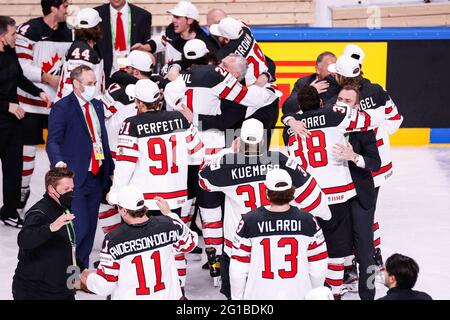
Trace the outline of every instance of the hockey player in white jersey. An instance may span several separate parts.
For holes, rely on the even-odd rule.
[[[54,101],[60,77],[62,61],[72,41],[72,33],[66,25],[67,11],[69,4],[68,0],[41,0],[43,17],[34,18],[18,26],[16,44],[16,53],[25,76],[48,95],[50,101]],[[43,129],[47,127],[48,115],[50,111],[47,102],[38,97],[34,97],[18,87],[17,94],[19,104],[27,114],[21,121],[21,125],[24,139],[21,201],[19,209],[23,209],[30,194],[30,183],[35,165],[35,158],[38,145],[44,143],[43,134]]]
[[[110,194],[117,192],[120,187],[130,184],[135,186],[143,192],[146,205],[149,209],[149,214],[159,214],[158,207],[154,197],[161,197],[167,200],[172,211],[180,215],[181,208],[187,200],[187,173],[188,163],[195,158],[203,159],[203,145],[195,129],[180,112],[160,110],[162,102],[162,94],[156,84],[150,80],[144,78],[133,85],[127,86],[127,94],[134,97],[138,108],[138,115],[126,119],[123,123],[119,134],[117,146],[116,165]],[[178,256],[177,262],[183,287],[186,274],[186,262],[183,256]]]
[[[80,65],[87,65],[94,71],[97,81],[95,88],[94,97],[97,97],[103,94],[105,89],[105,77],[103,67],[103,60],[96,43],[102,36],[102,32],[99,25],[102,20],[97,11],[91,8],[84,8],[78,12],[75,30],[75,40],[71,45],[64,59],[61,78],[60,79],[57,92],[56,101],[66,96],[72,92],[73,88],[70,78],[70,74],[73,69]]]
[[[111,300],[179,300],[183,296],[176,268],[174,256],[176,252],[188,252],[195,248],[198,240],[197,234],[191,231],[170,208],[168,204],[164,199],[157,197],[154,202],[163,215],[147,217],[144,197],[141,191],[131,186],[124,186],[119,189],[116,197],[111,196],[110,200],[118,206],[120,214],[125,222],[117,229],[106,235],[103,244],[100,254],[100,263],[95,273],[89,270],[82,271],[81,279],[82,283],[87,286],[88,290],[100,295],[111,295]]]
[[[230,17],[225,17],[217,24],[210,25],[210,33],[218,38],[221,48],[216,53],[220,59],[225,57],[232,53],[243,56],[247,60],[248,68],[245,77],[245,81],[246,85],[251,85],[256,83],[261,86],[268,82],[271,76],[270,76],[264,53],[263,53],[255,39],[249,27],[240,21]]]
[[[255,109],[269,104],[278,98],[277,91],[272,88],[266,88],[255,86],[248,87],[241,85],[239,81],[243,80],[247,69],[247,62],[242,56],[231,54],[222,60],[221,64],[217,66],[211,64],[201,65],[194,65],[187,71],[181,73],[187,88],[184,102],[187,107],[193,111],[194,117],[193,124],[199,128],[199,133],[205,146],[205,154],[211,155],[216,153],[225,147],[225,132],[217,129],[203,130],[198,120],[199,115],[216,115],[221,113],[221,99],[229,100]],[[196,184],[197,189],[196,194],[202,220],[202,228],[205,240],[206,249],[213,248],[215,253],[210,255],[210,261],[217,260],[222,252],[223,241],[222,224],[222,212],[221,205],[224,197],[219,193],[207,193]],[[215,285],[218,285],[218,275],[213,277]],[[194,164],[200,165],[201,161]]]
[[[232,300],[251,300],[256,299],[273,300],[304,299],[307,293],[312,289],[323,285],[327,268],[327,246],[321,230],[312,214],[308,213],[290,205],[294,199],[295,188],[290,174],[283,169],[273,169],[267,173],[265,183],[269,203],[265,206],[261,206],[245,214],[237,227],[237,234],[233,242],[230,266],[230,279]]]
[[[265,176],[268,171],[280,168],[286,170],[292,179],[295,190],[294,199],[291,204],[326,220],[332,217],[324,196],[315,179],[303,170],[295,158],[289,158],[279,152],[271,151],[266,152],[264,146],[264,131],[263,124],[255,119],[250,119],[243,122],[239,141],[237,139],[234,147],[239,150],[236,154],[230,149],[224,149],[213,159],[204,164],[199,173],[201,186],[208,191],[222,191],[225,195],[224,230],[224,252],[221,258],[221,269],[222,287],[221,291],[227,298],[231,298],[228,268],[232,250],[232,242],[236,235],[236,229],[242,216],[249,210],[254,210],[258,207],[269,204],[266,193]]]
[[[113,160],[116,156],[117,140],[121,126],[124,120],[137,114],[137,110],[134,98],[128,96],[125,91],[128,84],[134,84],[141,79],[150,79],[153,64],[151,54],[143,51],[134,50],[127,56],[125,64],[126,66],[124,71],[120,70],[114,73],[111,78],[111,84],[101,99],[104,107],[105,117],[105,124],[108,135],[108,139]],[[100,208],[99,219],[99,223],[105,233],[110,232],[120,224],[121,220],[115,207],[103,203]]]

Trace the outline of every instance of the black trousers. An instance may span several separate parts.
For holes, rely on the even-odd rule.
[[[373,228],[375,207],[365,208],[361,205],[358,196],[357,196],[349,200],[351,208],[351,217],[353,237],[353,243],[356,260],[359,265],[359,280],[358,289],[361,300],[374,300],[375,294],[375,265],[373,239]]]
[[[21,129],[19,131],[19,122],[0,126],[0,157],[2,164],[3,190],[3,206],[0,210],[0,216],[3,218],[18,218],[17,208],[21,205],[20,204],[22,169],[23,138]]]
[[[220,292],[227,297],[228,300],[231,300],[231,294],[230,277],[229,272],[230,262],[230,258],[225,252],[221,255],[220,260],[221,269],[220,267],[221,276],[221,287]]]
[[[73,291],[68,291],[57,293],[52,293],[41,291],[36,289],[36,285],[28,286],[26,282],[15,279],[13,281],[12,289],[13,299],[16,300],[75,300],[75,295]]]

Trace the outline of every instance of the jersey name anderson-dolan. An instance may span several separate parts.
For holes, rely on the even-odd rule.
[[[168,232],[163,232],[150,236],[128,241],[120,243],[114,246],[109,249],[110,254],[117,260],[117,257],[135,252],[140,252],[140,251],[154,247],[163,245],[168,243],[172,243],[176,242],[178,236],[178,232],[176,230],[172,230]]]

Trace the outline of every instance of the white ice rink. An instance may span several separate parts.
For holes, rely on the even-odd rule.
[[[382,235],[382,251],[384,259],[396,252],[413,257],[420,265],[420,274],[415,289],[427,292],[435,299],[450,299],[450,175],[450,147],[397,147],[392,149],[394,168],[394,175],[386,185],[381,188],[376,216],[380,223]],[[17,262],[17,245],[16,241],[18,230],[0,225],[0,299],[12,299],[11,289],[12,279]],[[224,298],[212,284],[208,271],[202,270],[200,261],[193,261],[188,264],[186,292],[188,299],[220,299]],[[31,195],[28,206],[38,201],[44,192],[44,174],[48,166],[48,159],[42,148],[37,155],[36,169],[31,183]],[[97,260],[99,249],[103,234],[99,231],[96,239],[95,250],[91,256],[91,261]],[[77,293],[77,299],[103,299],[105,298],[83,293]],[[348,293],[343,299],[358,299],[357,294]],[[384,295],[385,289],[379,285],[377,292],[377,297]]]

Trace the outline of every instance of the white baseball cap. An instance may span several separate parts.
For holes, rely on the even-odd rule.
[[[157,101],[161,95],[158,85],[154,82],[148,79],[137,80],[136,84],[131,84],[126,87],[125,91],[127,95],[133,98],[136,98],[143,102],[150,103]]]
[[[142,192],[139,192],[135,187],[131,186],[122,186],[119,190],[115,192],[113,191],[109,193],[108,199],[111,204],[116,204],[123,208],[134,211],[142,209],[145,207],[145,203],[144,198]]]
[[[126,59],[125,66],[127,67],[129,66],[141,71],[148,72],[152,70],[153,63],[149,53],[139,50],[132,50]]]
[[[351,78],[356,77],[361,74],[360,73],[360,67],[358,62],[356,59],[346,56],[340,56],[334,64],[330,64],[328,67],[328,71],[332,73],[336,73],[342,75],[342,76]]]
[[[83,8],[78,12],[76,22],[76,28],[79,29],[87,29],[92,28],[96,26],[102,21],[97,10],[90,8]]]
[[[213,24],[211,25],[209,30],[212,35],[230,39],[233,40],[237,39],[241,36],[242,32],[242,22],[231,17],[225,17],[217,24]]]
[[[199,21],[199,12],[197,8],[190,2],[186,1],[181,1],[177,3],[177,4],[174,9],[168,10],[167,11],[167,12],[175,16],[191,18],[197,21]]]
[[[319,287],[315,288],[308,292],[308,293],[305,298],[305,300],[334,300],[333,294],[329,288],[322,286],[324,287]]]
[[[240,137],[241,141],[248,144],[256,144],[260,143],[263,139],[264,133],[264,128],[263,123],[256,119],[249,119],[244,121],[241,128]]]
[[[344,56],[350,57],[357,60],[361,66],[365,57],[364,51],[358,46],[354,44],[350,44],[346,46],[344,50],[343,55]]]
[[[182,109],[182,104],[183,98],[185,94],[186,89],[186,85],[182,77],[180,75],[175,81],[171,81],[165,86],[164,93],[164,97],[166,104],[166,110],[176,110],[178,111]]]
[[[267,172],[265,184],[267,188],[268,189],[272,191],[284,191],[290,189],[292,186],[292,179],[288,172],[286,170],[280,169],[274,169]],[[278,185],[278,184],[282,184],[283,185]]]
[[[206,55],[209,51],[206,46],[205,42],[199,39],[194,39],[187,41],[185,45],[184,44],[183,53],[185,58],[191,60],[197,59],[202,57]]]

